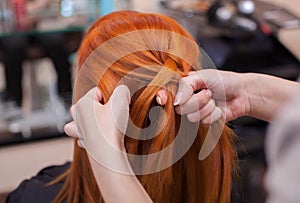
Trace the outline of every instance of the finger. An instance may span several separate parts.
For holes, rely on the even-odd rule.
[[[108,102],[109,103],[111,103],[112,101],[116,101],[119,102],[117,103],[122,105],[120,106],[129,106],[130,102],[130,92],[127,86],[123,85],[118,85],[120,86],[117,86],[113,92],[113,93]],[[117,105],[119,106],[121,105]]]
[[[85,103],[87,101],[92,98],[94,100],[92,101],[97,101],[99,103],[102,99],[102,94],[99,88],[97,87],[93,87],[95,88],[90,89],[84,96],[79,99],[75,105],[75,106],[79,103],[84,100],[85,102],[82,103]]]
[[[85,148],[83,140],[79,139],[77,141],[77,145],[82,148]]]
[[[210,99],[208,103],[201,109],[200,108],[199,112],[202,118],[203,119],[212,114],[214,110],[216,107],[216,103],[214,99]]]
[[[102,100],[102,94],[99,88],[97,87],[95,87],[91,89],[84,95],[86,96],[83,96],[80,100],[84,98],[88,98],[89,97],[94,99],[95,102],[96,100],[99,104]]]
[[[190,99],[186,102],[180,106],[177,106],[175,109],[178,114],[186,114],[194,112],[204,107],[210,101],[211,97],[212,94],[210,90],[203,90],[198,93],[193,95],[192,95]]]
[[[76,104],[72,105],[70,109],[71,117],[72,115],[73,120],[76,120],[76,109],[83,105],[78,104],[80,103],[84,103],[83,107],[87,108],[91,107],[90,103],[91,104],[95,101],[97,101],[98,104],[102,99],[102,94],[98,87],[93,87],[95,88],[90,89],[87,93],[78,100]]]
[[[102,106],[101,102],[99,101],[102,101],[102,94],[99,88],[97,87],[95,87],[91,89],[74,104],[70,109],[71,114],[74,121],[77,122],[77,110],[78,112],[82,111],[81,112],[85,111],[85,112],[89,111],[93,111],[93,109],[94,105],[98,105]]]
[[[207,126],[213,123],[219,119],[221,118],[222,114],[222,112],[220,108],[218,107],[216,107],[212,113],[213,114],[211,114],[207,117],[202,120],[201,122],[202,124]]]
[[[96,93],[96,98],[99,103],[101,103],[103,98],[103,96],[101,91],[97,86]]]
[[[126,132],[128,122],[129,114],[130,94],[128,87],[124,85],[119,85],[114,91],[111,97],[108,102],[108,106],[105,107],[109,107],[111,112],[112,112],[112,117],[116,126],[121,133],[121,134],[125,134]]]
[[[162,106],[166,104],[167,100],[167,95],[166,90],[165,88],[161,88],[163,89],[159,90],[156,96],[156,100],[158,104]]]
[[[76,114],[75,113],[75,105],[72,105],[70,109],[70,112],[73,119],[74,119]]]
[[[179,82],[179,85],[177,93],[175,97],[174,103],[175,107],[176,105],[180,105],[184,103],[191,97],[194,92],[194,91],[199,90],[206,88],[205,82],[204,81],[200,73],[196,74],[193,74],[181,79]]]
[[[71,137],[78,138],[79,134],[78,136],[78,133],[75,122],[73,121],[68,123],[64,126],[64,130],[67,135]]]
[[[191,71],[187,74],[189,75],[193,75],[197,74],[197,71]]]
[[[214,110],[216,106],[215,107],[215,102],[212,98],[203,108],[194,112],[187,114],[187,119],[191,122],[200,122],[198,121],[202,120],[210,115]]]

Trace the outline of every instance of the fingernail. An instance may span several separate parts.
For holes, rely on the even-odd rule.
[[[162,105],[162,102],[160,97],[158,95],[156,98],[158,104],[161,105]]]
[[[182,92],[178,92],[175,97],[174,104],[175,106],[179,104],[182,99],[183,95],[183,93]]]
[[[70,136],[69,128],[68,124],[65,124],[64,128],[64,132],[69,136]]]
[[[84,145],[83,140],[79,139],[77,141],[78,146],[82,148],[84,148]]]
[[[210,98],[212,95],[212,91],[208,89],[204,90],[207,92],[205,92]]]
[[[101,92],[98,86],[96,89],[96,95],[99,97],[101,94]]]

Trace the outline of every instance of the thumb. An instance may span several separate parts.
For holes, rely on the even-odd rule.
[[[191,72],[188,77],[183,78],[179,81],[179,85],[177,93],[175,97],[174,103],[175,107],[176,105],[180,105],[184,103],[193,95],[194,91],[200,90],[201,89],[206,88],[206,86],[203,78],[200,71],[196,71],[198,72]]]
[[[112,113],[112,118],[116,126],[121,133],[125,135],[127,127],[129,115],[130,94],[128,87],[124,85],[119,85],[121,86],[116,87],[113,93],[108,102],[110,108]]]
[[[86,103],[90,102],[91,103],[95,101],[98,103],[100,103],[102,100],[102,94],[99,88],[98,87],[94,87],[88,91],[85,95],[78,100],[77,104],[74,105],[77,105],[79,103]]]
[[[117,105],[113,107],[120,107],[129,106],[130,102],[130,92],[127,86],[123,85],[120,85],[116,87],[108,102],[109,103],[110,103]]]

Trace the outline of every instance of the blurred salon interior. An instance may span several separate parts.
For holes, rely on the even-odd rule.
[[[24,180],[30,178],[47,166],[63,164],[72,160],[73,146],[73,139],[66,136],[64,132],[64,125],[71,120],[69,109],[72,104],[72,86],[77,66],[76,52],[80,45],[82,38],[92,22],[104,15],[117,10],[132,10],[165,14],[175,19],[190,32],[210,58],[217,69],[239,72],[254,72],[272,75],[295,81],[299,78],[300,68],[300,1],[294,0],[114,0],[0,0],[0,203],[5,201],[7,195],[12,191]],[[239,180],[233,184],[232,193],[232,202],[259,203],[265,202],[266,194],[264,190],[264,174],[268,167],[265,158],[264,144],[266,131],[268,123],[254,118],[242,117],[229,123],[230,127],[234,130],[240,141],[236,144],[239,160]]]

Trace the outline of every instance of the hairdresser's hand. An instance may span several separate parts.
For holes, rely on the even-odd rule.
[[[247,115],[250,110],[250,105],[248,95],[244,87],[245,86],[244,81],[240,74],[232,72],[212,70],[200,70],[202,71],[192,72],[180,81],[178,91],[176,95],[174,105],[176,105],[176,112],[180,114],[187,114],[187,118],[192,122],[200,122],[205,125],[209,125],[217,120],[222,116],[228,121],[233,120],[243,115]]]
[[[89,151],[94,151],[94,148],[98,148],[104,145],[108,144],[120,150],[124,151],[124,136],[127,127],[129,115],[129,110],[130,94],[128,88],[122,84],[116,88],[109,100],[105,105],[101,104],[102,98],[102,94],[98,88],[93,88],[74,105],[71,108],[71,113],[74,121],[68,123],[65,127],[65,133],[72,137],[79,138],[78,142],[79,146],[86,148]]]
[[[152,200],[134,174],[125,152],[124,143],[124,135],[127,127],[129,116],[129,109],[130,95],[129,90],[126,86],[122,85],[116,88],[109,100],[105,105],[101,104],[102,98],[102,94],[98,88],[93,88],[74,105],[71,109],[71,113],[74,121],[65,126],[65,131],[68,135],[79,139],[79,144],[87,150],[92,170],[98,186],[105,201],[106,202],[152,202]]]

